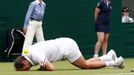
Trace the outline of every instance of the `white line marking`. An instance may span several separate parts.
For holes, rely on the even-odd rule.
[[[112,74],[98,74],[101,75],[134,75],[134,73],[114,73]]]

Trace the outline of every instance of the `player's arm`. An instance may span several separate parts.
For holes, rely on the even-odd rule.
[[[54,65],[47,60],[46,59],[42,66],[41,65],[39,70],[46,71],[54,71],[55,67]]]
[[[95,16],[94,14],[95,22],[99,14],[100,10],[97,6],[95,9]]]

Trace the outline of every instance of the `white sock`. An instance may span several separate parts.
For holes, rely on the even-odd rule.
[[[111,61],[112,60],[110,56],[106,55],[102,55],[104,56],[99,57],[101,61]]]
[[[116,66],[116,65],[115,61],[106,61],[106,67],[112,67]]]
[[[104,57],[106,54],[103,54]]]

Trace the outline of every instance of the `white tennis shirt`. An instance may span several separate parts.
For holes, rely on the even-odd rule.
[[[78,59],[81,55],[81,53],[78,47],[76,42],[73,40],[69,38],[58,38],[54,40],[50,40],[37,43],[31,46],[27,49],[23,50],[23,56],[33,65],[39,65],[37,64],[43,65],[46,60],[50,61],[51,62],[67,58],[70,62],[73,62]]]

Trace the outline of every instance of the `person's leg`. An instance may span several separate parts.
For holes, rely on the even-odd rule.
[[[36,24],[35,26],[36,22],[34,21],[30,21],[28,27],[27,26],[27,31],[25,37],[24,44],[23,45],[23,49],[28,48],[32,43],[34,36],[36,28]]]
[[[75,61],[72,63],[74,65],[82,69],[97,69],[105,67],[119,67],[123,64],[123,60],[124,61],[122,57],[118,58],[114,61],[102,61],[99,59],[98,61],[98,58],[94,58],[94,60],[96,61],[91,61],[91,59],[85,60],[82,56],[80,57]],[[95,60],[95,59],[96,59],[97,60]]]
[[[100,58],[98,57],[94,58],[87,59],[89,62],[100,61]]]
[[[88,69],[88,65],[87,65],[85,60],[82,56],[80,57],[75,61],[72,63],[74,65],[82,69]]]
[[[111,57],[109,56],[105,56],[107,55],[96,58],[93,58],[86,60],[87,64],[89,67],[89,69],[97,69],[105,67],[111,67],[120,65],[121,64],[117,64],[115,63],[122,62],[122,59],[119,59],[119,61],[113,61]],[[121,60],[121,61],[120,62],[120,60]]]
[[[109,55],[99,56],[101,57],[92,58],[88,59],[88,63],[89,62],[102,61],[114,61],[115,59],[115,54],[111,53],[113,52],[111,51],[110,50]],[[113,57],[114,57],[114,58],[113,59]],[[117,57],[116,58],[117,60]]]
[[[100,61],[115,61],[116,58],[117,60],[116,53],[112,50],[110,50],[107,55],[99,56],[101,57],[92,58],[88,59],[89,62]]]
[[[97,32],[98,41],[97,42],[95,46],[94,57],[98,57],[98,53],[102,45],[102,43],[104,39],[104,32]]]
[[[104,35],[104,39],[102,43],[102,51],[103,55],[106,55],[107,51],[107,47],[108,43],[109,33],[105,33]]]
[[[42,22],[38,22],[38,24],[36,32],[36,38],[37,42],[45,41],[44,40],[44,36],[42,26]]]
[[[106,66],[105,62],[101,61],[96,61],[92,62],[91,59],[90,59],[86,61],[82,56],[80,57],[75,61],[72,63],[74,65],[82,69],[95,69],[102,68]],[[96,59],[97,60],[99,59],[94,58],[94,61]]]
[[[72,64],[82,69],[95,69],[102,68],[106,66],[113,66],[109,64],[113,64],[113,63],[109,61],[107,63],[106,61],[102,61],[98,58],[96,58],[85,60],[80,51],[79,48],[75,42],[73,41],[74,42],[70,42],[69,46],[68,44],[68,50],[67,48],[64,52],[63,50],[63,56],[69,60]]]

